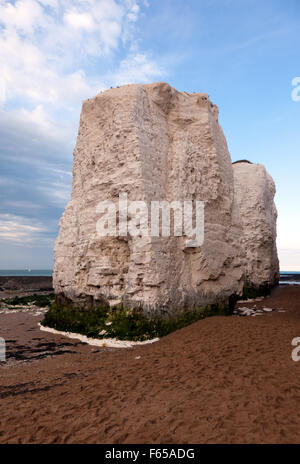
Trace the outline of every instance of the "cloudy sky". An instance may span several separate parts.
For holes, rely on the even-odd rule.
[[[14,1],[0,0],[0,269],[51,269],[53,262],[53,245],[58,229],[58,222],[71,190],[72,153],[76,137],[82,100],[112,86],[136,82],[167,81],[179,90],[207,92],[220,109],[220,121],[226,135],[233,160],[244,158],[265,164],[277,184],[276,202],[279,214],[278,229],[278,245],[282,270],[300,270],[300,152],[300,98],[291,98],[298,95],[295,77],[300,76],[300,57],[299,38],[300,0],[20,0]]]

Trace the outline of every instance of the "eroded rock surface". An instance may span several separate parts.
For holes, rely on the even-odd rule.
[[[262,166],[240,164],[233,168],[224,135],[218,121],[218,109],[204,93],[179,92],[164,82],[145,85],[130,85],[108,90],[83,103],[79,129],[74,155],[72,197],[61,219],[59,235],[55,246],[54,289],[59,298],[68,298],[72,304],[90,306],[98,302],[113,305],[121,302],[125,307],[142,307],[145,313],[158,314],[171,314],[216,303],[227,304],[231,295],[241,294],[246,280],[252,283],[275,282],[277,269],[275,239],[274,185]],[[154,237],[111,236],[101,237],[97,234],[96,223],[100,216],[96,209],[99,202],[109,200],[118,205],[119,193],[127,193],[128,201],[145,200],[149,206],[152,200],[169,201],[202,200],[205,204],[204,244],[193,249],[186,246],[186,236]],[[249,165],[253,176],[249,176]]]
[[[244,162],[233,163],[234,178],[235,200],[238,205],[243,229],[242,240],[242,246],[246,254],[245,273],[245,279],[246,285],[254,288],[265,287],[271,287],[278,283],[279,277],[279,264],[277,255],[276,240],[276,230],[277,210],[274,202],[275,186],[273,179],[267,172],[264,166],[260,164],[255,164]]]
[[[55,265],[53,277],[55,292],[76,301],[93,301],[104,297],[111,305],[120,302],[128,306],[142,306],[145,312],[174,313],[187,307],[191,308],[218,302],[227,302],[230,295],[241,292],[243,285],[243,261],[240,247],[241,227],[237,208],[234,203],[233,172],[226,141],[218,122],[218,108],[210,102],[207,94],[179,92],[164,82],[145,85],[130,85],[106,91],[83,103],[78,136],[74,154],[72,199],[67,206],[60,223],[60,230],[55,247]],[[201,200],[205,202],[205,240],[201,247],[185,248],[186,237],[98,237],[95,225],[99,217],[95,209],[99,201],[108,200],[118,202],[119,192],[126,192],[129,200],[166,200],[170,201]]]

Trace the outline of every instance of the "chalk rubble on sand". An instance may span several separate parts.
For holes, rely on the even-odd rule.
[[[264,313],[273,311],[273,309],[269,308],[257,309],[256,307],[252,308],[244,307],[238,307],[234,309],[234,314],[238,316],[251,316],[253,317],[260,316],[264,315]]]
[[[142,345],[151,344],[159,341],[159,338],[155,338],[150,340],[142,341],[135,341],[119,340],[110,338],[104,339],[96,339],[85,336],[80,334],[69,332],[59,331],[50,327],[46,327],[39,323],[38,325],[41,331],[49,332],[50,333],[68,337],[68,338],[80,340],[82,343],[86,343],[93,346],[105,347],[116,348],[130,348],[137,345]]]
[[[4,314],[25,313],[30,313],[34,316],[40,316],[45,314],[49,308],[47,307],[41,307],[33,305],[9,305],[8,303],[0,302],[0,314]]]
[[[238,304],[242,304],[255,302],[259,302],[265,299],[263,298],[265,297],[258,297],[256,298],[251,299],[239,300],[235,303]]]

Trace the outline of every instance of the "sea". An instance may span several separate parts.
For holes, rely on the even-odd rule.
[[[300,285],[300,271],[281,271],[280,274],[280,279],[279,284],[292,285]]]
[[[0,276],[52,276],[52,269],[44,269],[40,270],[32,269],[33,270],[27,269],[21,270],[0,270]],[[300,285],[300,271],[281,271],[280,274],[280,284]]]
[[[44,270],[36,269],[31,269],[33,270],[28,269],[24,270],[0,270],[0,276],[52,276],[52,269],[42,269]]]

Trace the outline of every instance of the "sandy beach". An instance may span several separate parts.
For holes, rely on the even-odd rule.
[[[300,443],[299,380],[300,364],[291,359],[292,339],[300,335],[300,286],[280,286],[268,297],[256,304],[258,308],[269,307],[275,310],[260,317],[211,317],[166,336],[152,345],[138,346],[128,349],[98,348],[39,330],[38,322],[43,316],[34,312],[2,314],[0,334],[7,341],[7,363],[0,366],[0,443]]]

